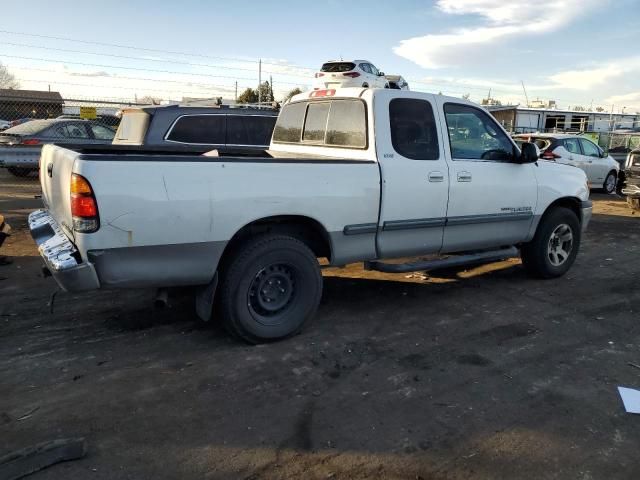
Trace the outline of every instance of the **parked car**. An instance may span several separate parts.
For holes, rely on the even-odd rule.
[[[573,134],[536,133],[515,135],[515,139],[535,143],[542,152],[539,158],[578,167],[586,172],[590,185],[594,188],[602,188],[608,193],[615,193],[620,169],[620,164],[597,145],[590,140],[582,136]]]
[[[399,75],[384,75],[388,82],[388,88],[394,89],[405,90],[409,90],[409,85],[403,77]]]
[[[330,61],[323,64],[319,72],[315,73],[314,89],[330,89],[350,87],[388,88],[388,82],[385,76],[384,72],[379,71],[371,62],[364,60],[354,60],[352,61]]]
[[[117,129],[121,119],[121,117],[117,115],[102,114],[104,115],[98,115],[95,120],[100,123],[111,127]],[[68,119],[81,120],[80,115],[70,114],[64,114],[57,117],[59,119]]]
[[[627,202],[632,209],[636,210],[640,210],[640,149],[630,151],[625,164],[625,182],[622,188],[621,193],[626,196]]]
[[[48,208],[30,214],[29,227],[49,271],[64,290],[75,291],[105,288],[197,286],[196,310],[203,319],[210,319],[214,300],[228,330],[250,343],[281,338],[297,333],[316,312],[322,293],[322,277],[317,257],[324,257],[334,267],[363,260],[367,269],[391,272],[425,271],[488,262],[520,255],[529,273],[544,278],[559,277],[569,270],[578,252],[581,236],[592,215],[585,172],[556,162],[538,162],[534,146],[525,142],[520,150],[491,115],[468,100],[392,89],[349,89],[310,91],[296,96],[281,109],[269,150],[215,156],[123,146],[66,148],[54,145],[45,146],[41,157],[43,201]],[[384,260],[426,254],[447,254],[437,259],[389,263]]]
[[[526,139],[515,136],[514,135],[513,139],[516,144],[520,149],[524,143],[531,143],[526,141]],[[532,143],[532,144],[535,148],[536,152],[536,156],[539,158],[542,153],[542,152],[539,147],[536,143]]]
[[[11,127],[11,122],[9,121],[0,119],[0,131],[3,131]]]
[[[264,149],[268,147],[278,114],[278,110],[261,108],[199,107],[173,105],[171,106],[155,106],[125,109],[113,143],[117,145],[131,145],[168,148],[193,148],[205,150],[220,149]]]
[[[112,128],[94,121],[57,119],[33,120],[8,129],[0,133],[0,166],[6,167],[9,172],[16,176],[25,176],[38,168],[38,162],[43,144],[56,142],[61,143],[68,143],[80,145],[89,144],[110,144],[114,138],[115,132]]]

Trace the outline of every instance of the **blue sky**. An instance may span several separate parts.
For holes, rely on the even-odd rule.
[[[21,81],[23,88],[46,89],[48,85],[69,97],[120,97],[129,99],[144,95],[178,99],[184,96],[233,96],[236,78],[240,89],[257,84],[257,58],[265,60],[263,80],[271,74],[278,94],[296,86],[309,87],[314,69],[330,58],[367,58],[387,73],[402,74],[415,90],[438,92],[459,96],[467,93],[478,102],[492,87],[492,95],[504,102],[525,103],[520,81],[524,81],[530,99],[555,99],[563,107],[578,105],[611,108],[612,103],[626,111],[640,110],[640,36],[637,20],[640,16],[640,5],[634,0],[539,0],[535,2],[515,0],[461,0],[370,2],[315,1],[307,6],[298,1],[251,2],[134,0],[96,3],[60,0],[56,2],[33,0],[29,3],[31,13],[25,23],[13,15],[0,17],[0,59]],[[87,42],[122,45],[126,48]],[[70,40],[34,36],[62,37]]]

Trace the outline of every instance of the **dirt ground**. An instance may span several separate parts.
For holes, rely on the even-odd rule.
[[[57,465],[33,475],[33,479],[323,479],[327,478],[452,479],[640,479],[640,416],[625,413],[616,386],[640,387],[640,289],[640,223],[619,197],[594,194],[595,214],[575,266],[564,278],[548,281],[530,280],[516,260],[441,276],[371,274],[356,266],[325,271],[325,290],[318,318],[299,336],[279,343],[250,347],[232,340],[218,326],[198,323],[188,296],[172,296],[170,309],[153,310],[149,291],[102,291],[79,294],[59,294],[50,314],[50,296],[56,289],[54,281],[40,276],[40,260],[25,228],[25,215],[39,205],[37,180],[15,180],[0,169],[0,208],[16,231],[0,252],[12,256],[15,263],[0,270],[0,454],[56,438],[85,436],[89,449],[86,458]]]

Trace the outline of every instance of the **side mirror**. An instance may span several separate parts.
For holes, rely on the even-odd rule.
[[[520,163],[525,164],[531,163],[535,163],[538,159],[537,149],[533,143],[528,142],[524,142],[521,147]]]
[[[381,71],[379,71],[378,74],[378,76],[385,76],[385,73]]]

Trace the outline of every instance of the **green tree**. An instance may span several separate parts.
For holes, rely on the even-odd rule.
[[[237,99],[238,103],[258,103],[259,99],[263,103],[269,103],[274,101],[273,93],[270,85],[268,81],[261,83],[258,89],[247,88]]]
[[[261,102],[265,103],[266,102],[272,102],[274,101],[273,94],[271,87],[268,81],[264,81],[259,87],[260,93],[260,98]]]
[[[241,93],[237,100],[238,103],[257,103],[258,99],[258,95],[257,91],[251,88],[247,88],[244,92]]]
[[[284,97],[283,101],[285,102],[289,100],[294,96],[299,94],[303,92],[302,91],[300,88],[296,87],[288,92],[286,96]]]
[[[20,84],[17,80],[14,75],[10,73],[6,67],[0,63],[0,88],[5,89],[20,89]]]

